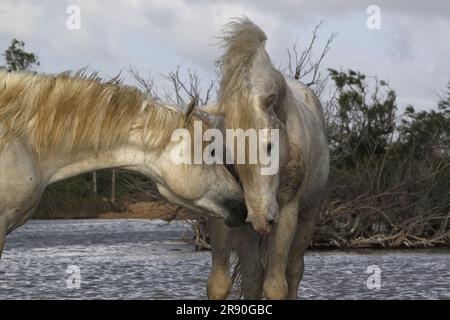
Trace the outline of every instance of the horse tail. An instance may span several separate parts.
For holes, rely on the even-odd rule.
[[[242,278],[241,269],[241,263],[238,255],[236,251],[237,250],[232,250],[230,258],[230,268],[232,284],[229,295],[230,299],[235,300],[239,300],[243,298]]]
[[[230,257],[230,271],[232,284],[229,297],[234,300],[244,299],[242,267],[240,256],[247,256],[251,259],[249,255],[257,253],[262,267],[262,271],[264,275],[267,267],[268,255],[268,237],[259,236],[250,226],[246,229],[240,229],[239,232],[234,232],[232,241],[234,244],[234,248],[231,252]],[[253,241],[257,242],[257,247],[255,251],[246,251],[250,234],[253,238]],[[262,290],[264,277],[263,275],[260,285]]]

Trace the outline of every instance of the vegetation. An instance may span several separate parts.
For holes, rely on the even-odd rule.
[[[450,90],[450,81],[447,93],[439,99],[437,108],[419,112],[409,105],[402,115],[398,116],[395,93],[386,82],[373,79],[374,84],[370,86],[366,77],[355,71],[341,72],[329,70],[337,93],[326,107],[331,153],[331,169],[329,181],[329,198],[324,204],[317,233],[314,239],[314,246],[358,247],[377,246],[387,247],[448,245],[450,241]]]
[[[0,70],[2,68],[10,72],[13,71],[17,71],[30,70],[34,65],[39,66],[38,58],[35,54],[24,51],[25,42],[13,39],[11,45],[5,51],[3,55],[5,59],[6,66],[0,66]]]

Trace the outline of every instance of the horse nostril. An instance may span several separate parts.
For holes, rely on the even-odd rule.
[[[275,223],[275,219],[270,219],[266,222],[271,226],[273,226]]]

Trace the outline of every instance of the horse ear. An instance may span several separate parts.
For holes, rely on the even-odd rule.
[[[195,107],[198,105],[198,96],[194,96],[191,101],[186,108],[186,109],[181,118],[180,119],[179,127],[185,128],[188,124],[194,112]]]
[[[276,103],[278,99],[277,94],[274,93],[269,95],[263,99],[263,105],[265,109],[269,109],[273,107]]]

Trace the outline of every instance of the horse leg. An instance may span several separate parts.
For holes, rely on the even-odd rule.
[[[22,142],[17,141],[10,143],[3,147],[0,153],[0,189],[0,249],[3,249],[6,235],[16,228],[25,223],[36,207],[43,192],[45,187],[42,182],[41,178],[40,170],[31,154]]]
[[[3,249],[8,227],[8,224],[6,219],[2,218],[2,214],[0,211],[0,257],[1,259]]]
[[[7,210],[0,211],[0,259],[2,254],[4,246],[6,235],[10,233],[14,230],[25,224],[32,215],[36,209],[38,204],[38,200],[31,206],[27,207],[23,209],[17,209],[6,211]]]
[[[293,300],[297,299],[299,285],[303,275],[304,269],[304,255],[309,245],[314,233],[316,225],[316,214],[318,214],[318,207],[311,210],[312,215],[308,214],[309,215],[302,220],[302,215],[300,215],[296,234],[290,250],[287,268],[288,297],[289,299]]]
[[[39,184],[40,179],[39,170],[35,165],[32,157],[28,155],[26,150],[20,142],[8,145],[0,155],[0,172],[2,172],[2,176],[0,176],[0,258],[1,258],[4,246],[6,235],[25,223],[34,212],[39,202],[41,196],[44,190],[44,186]]]
[[[236,248],[240,263],[241,282],[244,298],[251,300],[261,299],[262,297],[264,274],[263,266],[261,260],[261,236],[256,233],[251,226],[245,225],[236,230],[236,234],[235,234],[237,243]]]
[[[231,229],[227,227],[221,219],[213,218],[209,218],[208,224],[209,226],[209,232],[211,245],[212,269],[208,278],[207,291],[208,299],[219,300],[225,299],[229,294],[232,283],[229,268],[230,253],[232,248],[231,243]]]
[[[288,287],[286,277],[286,269],[289,251],[297,229],[298,213],[298,209],[299,205],[297,200],[293,200],[282,207],[280,211],[279,223],[277,225],[274,233],[269,237],[268,244],[268,260],[266,272],[266,277],[264,283],[264,294],[267,299],[275,300],[286,299],[288,295]]]

